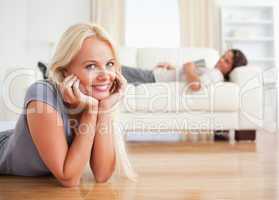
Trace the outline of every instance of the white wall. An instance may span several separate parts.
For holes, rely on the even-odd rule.
[[[49,56],[50,50],[49,48],[53,46],[58,40],[63,32],[71,25],[78,22],[83,21],[89,21],[90,17],[90,0],[46,0],[28,0],[27,7],[27,38],[26,36],[29,52],[29,57],[30,61],[34,61],[43,58],[47,58]],[[40,54],[36,55],[37,51]]]
[[[0,0],[0,70],[7,67],[16,66],[25,66],[34,65],[39,60],[49,60],[51,50],[50,50],[57,41],[63,31],[71,24],[81,21],[89,21],[90,17],[90,0],[11,0]],[[268,2],[279,1],[279,0],[256,0],[258,2]],[[231,2],[231,0],[216,0],[219,4],[222,2]],[[255,2],[255,0],[245,0],[245,4],[248,1]],[[279,48],[277,48],[277,52],[279,52]],[[244,1],[238,0],[240,2]]]
[[[0,0],[0,67],[1,71],[5,68],[34,66],[38,60],[46,60],[49,58],[51,49],[65,29],[72,24],[82,21],[90,21],[90,0],[21,0]]]

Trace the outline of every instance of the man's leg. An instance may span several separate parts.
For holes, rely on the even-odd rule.
[[[127,82],[136,85],[146,83],[153,83],[155,82],[155,78],[152,70],[146,70],[138,68],[129,67],[125,66],[122,66],[122,75],[126,78]]]

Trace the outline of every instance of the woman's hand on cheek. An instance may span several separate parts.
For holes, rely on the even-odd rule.
[[[74,83],[77,79],[77,77],[73,75],[71,75],[67,77],[63,80],[63,82],[59,84],[59,88],[62,95],[64,101],[69,104],[74,105],[76,105],[78,103],[76,98],[73,92],[73,90],[72,88]]]
[[[112,94],[106,98],[101,100],[100,99],[99,108],[99,112],[108,113],[112,112],[120,102],[124,96],[127,85],[127,81],[120,72],[116,72],[116,76],[115,80],[118,84]]]
[[[79,86],[80,82],[78,78],[76,76],[72,75],[71,75],[64,79],[64,80],[59,86],[61,92],[63,97],[63,100],[69,104],[75,106],[80,106],[85,107],[89,109],[94,109],[98,108],[98,104],[100,102],[94,98],[86,95],[80,91]]]
[[[94,110],[98,110],[99,102],[98,100],[91,96],[89,96],[83,93],[80,89],[80,80],[78,79],[74,82],[73,87],[73,92],[76,97],[77,97],[78,101],[81,105],[86,107],[87,109]]]

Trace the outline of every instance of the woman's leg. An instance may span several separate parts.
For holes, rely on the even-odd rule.
[[[138,68],[129,67],[125,66],[122,66],[122,75],[124,76],[128,83],[130,83],[136,85],[146,83],[154,83],[155,81],[154,75],[152,70],[146,70]]]

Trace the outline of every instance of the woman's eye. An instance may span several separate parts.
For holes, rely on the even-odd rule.
[[[109,68],[113,67],[114,65],[114,63],[112,62],[108,62],[106,66]]]
[[[87,65],[86,68],[89,70],[95,69],[96,67],[96,65],[94,64],[89,64],[91,65]]]

